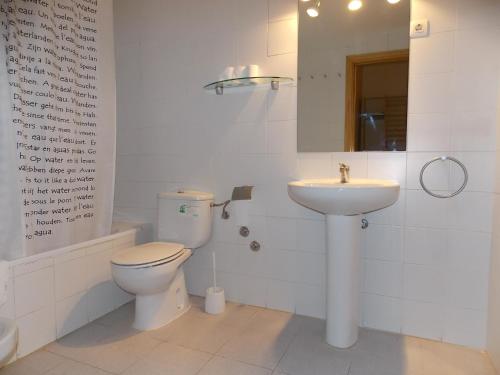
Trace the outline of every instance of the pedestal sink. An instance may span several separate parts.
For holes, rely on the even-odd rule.
[[[341,183],[339,179],[307,179],[288,183],[288,192],[290,197],[301,205],[326,215],[327,249],[327,325],[326,340],[329,344],[339,348],[348,348],[356,343],[358,334],[360,287],[361,214],[381,209],[389,206],[398,200],[400,187],[397,182],[389,180],[367,179],[352,179],[346,183]]]

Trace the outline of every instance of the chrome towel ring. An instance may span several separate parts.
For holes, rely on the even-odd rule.
[[[453,157],[447,156],[437,157],[432,159],[423,165],[420,174],[420,183],[424,191],[430,195],[437,198],[450,198],[455,196],[462,192],[465,188],[467,184],[468,180],[468,173],[467,169],[464,164],[457,159]],[[454,162],[460,166],[464,174],[464,179],[463,183],[458,190],[452,193],[447,195],[443,195],[434,193],[428,189],[424,183],[423,179],[424,171],[430,164],[439,160],[444,161],[448,160]]]

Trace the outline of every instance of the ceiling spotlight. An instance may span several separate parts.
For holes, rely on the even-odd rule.
[[[317,17],[319,14],[319,10],[320,2],[318,1],[313,5],[309,6],[306,11],[309,16],[313,18]]]
[[[313,18],[318,16],[319,15],[319,11],[317,7],[315,6],[309,7],[306,11],[309,16]]]
[[[352,11],[356,11],[360,9],[363,5],[363,4],[361,0],[351,0],[348,5],[348,9]]]
[[[400,0],[387,0],[388,3],[392,4],[396,4],[400,2]]]

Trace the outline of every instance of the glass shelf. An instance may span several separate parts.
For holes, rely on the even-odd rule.
[[[270,84],[273,90],[278,90],[280,83],[289,83],[293,82],[293,78],[289,77],[269,76],[261,76],[257,77],[246,77],[223,80],[218,81],[205,85],[203,89],[210,90],[215,90],[217,95],[222,95],[225,89],[235,88],[240,87],[249,87],[267,84]]]

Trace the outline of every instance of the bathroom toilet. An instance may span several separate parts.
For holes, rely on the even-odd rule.
[[[14,354],[16,350],[17,346],[18,336],[18,331],[16,323],[13,319],[4,318],[0,318],[0,368],[7,364]]]
[[[179,192],[167,192],[158,194],[158,241],[132,247],[121,251],[113,256],[111,262],[112,274],[115,281],[123,290],[136,295],[134,328],[140,330],[150,330],[158,328],[176,319],[188,310],[190,306],[186,286],[182,265],[191,255],[193,250],[206,244],[210,238],[212,230],[212,210],[213,194],[195,191],[181,191]]]

